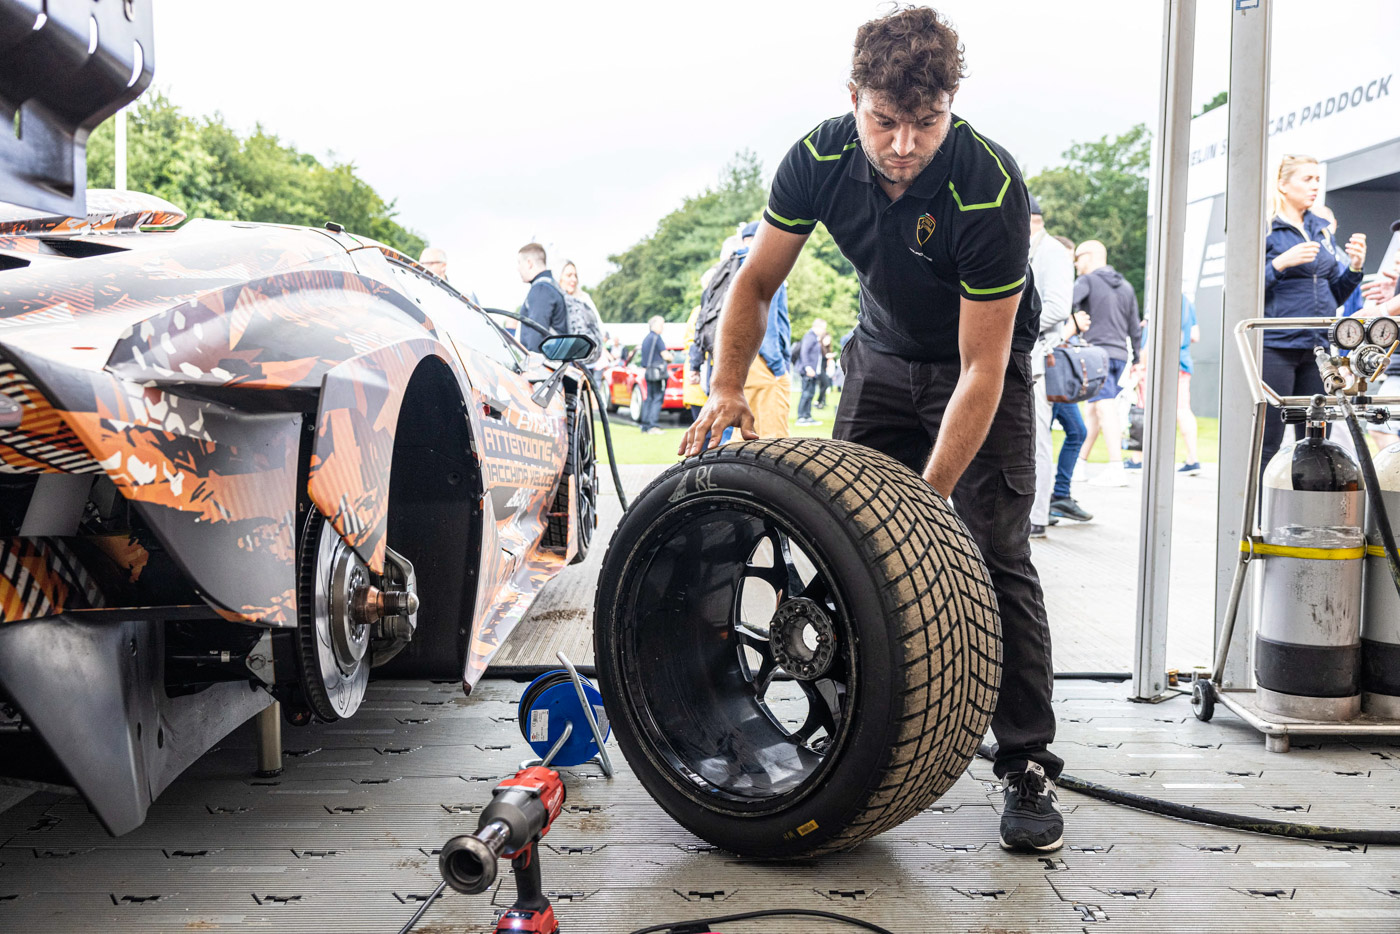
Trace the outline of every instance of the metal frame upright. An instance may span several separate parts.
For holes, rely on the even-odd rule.
[[[1144,431],[1144,467],[1138,569],[1133,697],[1142,700],[1157,700],[1169,695],[1166,680],[1166,646],[1170,577],[1177,381],[1176,335],[1180,334],[1182,274],[1196,14],[1196,0],[1164,0],[1162,72],[1159,100],[1159,116],[1153,149],[1154,179],[1150,238],[1149,287],[1152,336],[1149,346],[1157,351],[1150,356]]]
[[[1149,374],[1144,481],[1133,680],[1133,699],[1149,701],[1167,697],[1165,679],[1175,442],[1176,358],[1167,351],[1179,330],[1190,105],[1195,16],[1195,0],[1164,0],[1163,78],[1154,166],[1155,190],[1150,270],[1152,285],[1153,347],[1161,348]],[[1262,316],[1265,192],[1271,0],[1232,0],[1226,223],[1227,244],[1221,346],[1227,347],[1239,322]],[[1230,354],[1222,354],[1214,630],[1219,635],[1241,540],[1249,531],[1240,527],[1250,453],[1251,391],[1241,364]],[[1246,687],[1252,684],[1249,627],[1237,627],[1230,649],[1223,687]]]

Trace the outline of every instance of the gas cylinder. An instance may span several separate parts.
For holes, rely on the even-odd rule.
[[[1366,714],[1391,719],[1400,719],[1400,598],[1390,572],[1379,530],[1378,516],[1368,501],[1367,518],[1367,557],[1365,561],[1365,586],[1361,628],[1362,662],[1361,675],[1362,709]],[[1386,448],[1373,457],[1379,488],[1393,533],[1400,539],[1400,463],[1400,442]]]
[[[1262,514],[1263,543],[1253,549],[1264,558],[1256,606],[1255,669],[1258,707],[1269,712],[1302,719],[1332,721],[1351,719],[1360,713],[1360,618],[1365,547],[1361,474],[1357,463],[1343,447],[1325,438],[1325,422],[1309,421],[1303,439],[1280,450],[1264,471]]]

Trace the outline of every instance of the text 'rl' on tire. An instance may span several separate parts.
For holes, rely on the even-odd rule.
[[[963,773],[988,728],[1000,680],[1000,626],[990,579],[972,539],[951,508],[919,477],[888,456],[851,443],[807,438],[727,444],[668,469],[631,505],[608,548],[597,592],[595,646],[601,689],[620,748],[643,786],[676,821],[706,841],[747,857],[789,858],[846,849],[903,822],[931,805]]]

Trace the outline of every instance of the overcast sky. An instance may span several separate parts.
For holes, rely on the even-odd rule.
[[[243,133],[258,123],[301,150],[350,162],[387,199],[397,199],[400,221],[450,253],[449,278],[490,305],[514,308],[524,295],[513,262],[519,245],[536,238],[551,248],[551,263],[573,257],[587,286],[608,272],[607,258],[646,236],[685,197],[713,184],[736,150],[752,149],[770,174],[789,146],[819,122],[846,109],[851,46],[858,25],[890,8],[867,0],[713,0],[705,3],[400,1],[390,4],[365,0],[243,0],[233,5],[163,0],[156,5],[156,87],[196,116],[218,111]],[[968,71],[953,110],[1013,153],[1027,176],[1055,163],[1071,142],[1118,134],[1139,121],[1156,126],[1163,4],[1154,0],[948,0],[934,5],[950,18],[964,40]],[[1228,85],[1229,0],[1200,0],[1194,100],[1197,107]]]

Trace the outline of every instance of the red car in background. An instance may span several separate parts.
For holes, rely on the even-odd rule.
[[[610,369],[607,374],[609,412],[625,410],[634,422],[640,422],[642,403],[646,397],[647,387],[643,368],[632,362],[637,348],[628,348],[624,357],[630,362]],[[685,348],[678,346],[668,347],[673,356],[673,361],[667,365],[668,376],[665,384],[662,410],[678,411],[683,421],[687,420],[687,412],[683,401],[684,383],[684,364]]]

